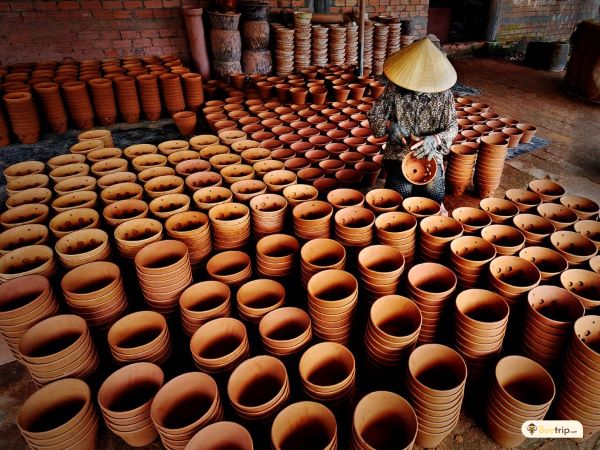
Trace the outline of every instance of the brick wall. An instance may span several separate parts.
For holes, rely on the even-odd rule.
[[[0,63],[5,64],[28,61],[75,59],[95,59],[133,55],[156,55],[174,53],[187,57],[188,47],[185,28],[180,10],[181,6],[199,6],[200,0],[70,0],[50,1],[46,0],[24,1],[12,1],[0,0]]]
[[[501,7],[500,16],[500,23],[497,40],[504,43],[511,43],[521,41],[542,40],[547,41],[568,40],[576,24],[587,19],[598,17],[598,9],[600,5],[600,0],[504,0]]]

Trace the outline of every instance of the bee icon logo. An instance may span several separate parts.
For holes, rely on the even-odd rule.
[[[529,423],[531,424],[527,425],[527,429],[530,433],[532,436],[537,429],[537,426],[533,423]]]

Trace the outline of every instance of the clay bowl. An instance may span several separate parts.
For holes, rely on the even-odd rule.
[[[581,269],[570,269],[561,273],[560,278],[562,286],[570,292],[577,296],[586,309],[592,309],[596,307],[600,304],[600,277],[597,273]]]
[[[519,252],[519,257],[527,260],[533,263],[539,269],[543,280],[548,280],[559,275],[559,274],[568,269],[568,261],[559,253],[553,250],[543,247],[534,247],[526,247]]]
[[[503,298],[497,294],[490,291],[479,289],[471,289],[462,292],[457,296],[455,306],[456,314],[460,316],[459,320],[476,330],[493,330],[505,327],[509,317],[509,308]]]
[[[144,169],[137,174],[137,180],[144,184],[154,178],[161,176],[175,175],[176,173],[175,169],[169,167],[161,166]],[[108,177],[115,175],[120,175],[126,173],[122,172],[121,173],[108,175]],[[128,179],[127,182],[132,182],[136,181],[136,179]],[[100,181],[104,179],[104,177],[98,182],[100,186]],[[122,180],[118,182],[123,182]]]
[[[524,235],[528,244],[542,242],[556,230],[553,224],[548,220],[542,217],[532,214],[519,214],[513,218],[513,223]]]
[[[566,231],[562,230],[554,233],[550,236],[550,241],[553,247],[568,261],[570,265],[575,266],[580,264],[594,257],[598,251],[598,249],[594,242],[588,238],[574,231]]]
[[[506,225],[491,225],[482,229],[481,234],[482,238],[493,244],[496,250],[499,255],[514,255],[525,246],[525,236],[516,228]]]
[[[494,223],[504,223],[510,220],[519,213],[518,207],[512,201],[495,198],[487,198],[480,201],[480,208],[491,216]]]
[[[209,187],[217,187],[222,185],[222,177],[220,174],[208,171],[204,172],[195,173],[186,177],[185,182],[186,187],[190,190],[194,192]]]
[[[415,216],[402,212],[391,212],[380,214],[376,219],[375,224],[377,235],[389,239],[411,239],[415,235],[417,223]]]
[[[146,217],[149,209],[148,204],[142,200],[136,199],[129,199],[127,200],[123,200],[112,203],[106,206],[103,211],[103,216],[105,220],[109,225],[116,226],[128,220]]]
[[[45,225],[37,224],[30,224],[9,228],[0,234],[0,255],[5,254],[15,249],[31,245],[44,244],[48,241],[49,229]]]
[[[492,244],[482,238],[471,236],[465,236],[455,239],[450,245],[451,259],[461,266],[461,272],[466,268],[468,273],[470,269],[479,269],[483,267],[494,258],[496,257],[496,249]]]
[[[58,214],[50,220],[49,227],[52,233],[56,237],[60,237],[71,232],[79,229],[92,228],[96,227],[99,222],[99,215],[97,211],[89,208],[76,208]]]
[[[30,245],[30,246],[19,248],[11,251],[0,257],[0,279],[4,282],[14,278],[32,274],[38,274],[49,277],[54,273],[56,268],[52,249],[44,245]]]
[[[538,206],[542,203],[542,199],[534,192],[523,189],[510,189],[505,192],[505,198],[515,203],[521,212],[529,211]]]
[[[578,221],[574,226],[574,231],[586,237],[595,243],[598,248],[600,248],[600,222],[593,220],[586,219]]]
[[[237,306],[241,317],[250,322],[258,323],[262,317],[271,311],[278,308],[284,304],[285,300],[285,290],[283,286],[276,281],[267,279],[260,279],[247,282],[240,287],[237,293]]]
[[[565,192],[564,188],[558,184],[549,180],[544,179],[532,180],[528,185],[529,190],[536,193],[544,202],[553,202],[557,200],[566,193]]]
[[[313,442],[316,448],[321,448],[325,450],[332,450],[336,448],[337,442],[337,428],[335,416],[327,407],[319,403],[308,401],[302,401],[291,405],[282,410],[274,420],[271,431],[271,440],[275,450],[281,450],[285,449],[288,442]]]
[[[405,211],[419,219],[429,216],[438,215],[440,214],[440,205],[433,200],[423,197],[411,197],[406,199],[402,202],[402,206]]]
[[[444,298],[448,296],[455,290],[457,281],[456,276],[451,270],[440,264],[432,263],[423,263],[412,267],[408,273],[407,280],[410,287],[420,296],[429,299]]]
[[[414,397],[423,399],[429,396],[435,403],[435,398],[444,403],[451,402],[456,396],[460,396],[464,388],[467,376],[467,368],[465,362],[459,354],[448,347],[438,344],[425,344],[415,349],[411,354],[408,361],[409,381],[416,389]],[[438,375],[434,378],[433,373]],[[444,382],[440,383],[443,378]]]
[[[491,261],[489,268],[489,272],[491,276],[490,281],[504,291],[515,294],[519,294],[530,290],[537,286],[541,280],[541,276],[540,272],[534,264],[522,258],[511,256],[500,256]]]
[[[562,195],[559,200],[561,204],[573,210],[577,215],[581,219],[597,219],[600,207],[597,203],[590,199],[581,196],[571,195]]]
[[[565,206],[552,203],[544,203],[537,207],[537,211],[539,215],[546,218],[554,225],[557,230],[565,229],[570,227],[579,220],[578,215],[571,209]]]
[[[283,307],[272,311],[263,316],[259,324],[259,331],[263,344],[268,351],[272,352],[276,349],[278,353],[291,353],[296,351],[305,345],[310,338],[311,334],[311,322],[310,317],[305,311],[298,308],[288,307]]]
[[[250,433],[242,426],[234,422],[225,421],[221,421],[209,425],[203,428],[187,443],[186,447],[189,450],[206,450],[218,448],[233,448],[241,450],[253,450],[253,442]]]
[[[436,175],[437,171],[437,163],[433,160],[428,160],[424,158],[419,159],[414,156],[414,151],[405,156],[402,162],[402,172],[406,179],[413,184],[422,185],[429,183]]]
[[[144,191],[142,186],[136,183],[130,182],[125,183],[119,183],[106,188],[101,191],[100,197],[104,204],[107,205],[121,200],[134,199],[141,199]],[[76,197],[73,201],[77,202]],[[71,195],[76,195],[74,194],[68,194]],[[81,194],[81,192],[76,194]]]
[[[195,361],[204,371],[219,372],[230,370],[235,365],[245,359],[248,352],[248,339],[246,329],[242,322],[232,318],[218,318],[210,321],[201,326],[194,334],[190,342],[190,348]]]
[[[339,394],[339,391],[347,391],[353,388],[354,378],[356,369],[354,356],[347,348],[339,344],[332,342],[323,342],[312,346],[305,351],[300,360],[299,367],[299,371],[302,383],[306,390],[317,395],[334,395]]]
[[[422,323],[422,315],[415,303],[407,298],[396,295],[388,295],[380,298],[373,303],[369,315],[369,319],[375,333],[383,341],[398,345],[407,345],[415,340],[420,330]]]
[[[58,183],[54,186],[54,190],[56,194],[60,196],[75,192],[82,191],[91,191],[95,190],[97,182],[95,178],[90,176],[83,176],[81,177],[75,177],[69,178]],[[26,193],[31,190],[27,190],[13,196],[13,198],[19,195]],[[29,202],[32,203],[41,203],[39,202]],[[42,188],[36,188],[39,189],[44,189]]]

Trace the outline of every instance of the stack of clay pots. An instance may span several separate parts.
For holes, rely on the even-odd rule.
[[[346,52],[345,65],[356,65],[358,62],[358,25],[354,22],[346,24]]]
[[[412,44],[414,40],[413,31],[413,24],[411,20],[401,20],[401,47],[403,48]]]
[[[294,31],[295,29],[294,42],[295,46],[294,51],[294,64],[295,72],[299,73],[309,67],[311,62],[311,22],[312,14],[305,12],[294,12]]]
[[[422,263],[414,266],[409,270],[407,278],[407,294],[417,305],[421,311],[423,318],[423,323],[421,331],[419,334],[419,343],[428,343],[434,341],[441,321],[449,302],[452,297],[457,285],[457,278],[454,272],[443,265],[436,263]]]
[[[295,33],[294,29],[283,27],[277,27],[275,30],[276,43],[275,52],[275,71],[277,75],[282,76],[291,74],[294,70],[294,35]]]
[[[229,250],[242,248],[246,245],[250,237],[250,210],[246,205],[239,203],[231,202],[217,205],[210,209],[208,213],[211,223],[211,233],[215,250]]]
[[[282,408],[288,400],[290,395],[290,386],[285,365],[275,357],[266,355],[260,355],[249,359],[243,362],[232,372],[227,384],[227,392],[232,408],[241,419],[251,422],[266,422],[273,418]]]
[[[222,282],[231,287],[238,287],[245,283],[252,276],[252,267],[250,255],[240,251],[225,251],[215,255],[207,262],[206,269],[208,275],[211,279]]]
[[[403,212],[387,212],[381,214],[376,218],[375,223],[376,238],[379,243],[397,248],[403,254],[405,261],[407,267],[411,267],[414,260],[416,249],[416,233],[417,221],[415,217],[410,214]]]
[[[417,416],[413,408],[407,400],[395,393],[386,391],[375,391],[364,396],[356,406],[353,417],[352,425],[351,450],[388,448],[403,449],[412,449],[416,439],[418,426]]]
[[[374,22],[366,19],[364,27],[364,45],[363,43],[364,51],[364,67],[369,70],[372,70],[373,66],[373,56],[374,34]]]
[[[307,349],[302,356],[299,363],[299,370],[303,391],[310,398],[335,409],[346,407],[352,402],[355,392],[356,370],[355,359],[351,351],[343,345],[332,342],[322,342]]]
[[[300,254],[301,260],[301,278],[302,284],[306,287],[312,276],[321,271],[331,269],[344,270],[346,259],[346,250],[339,242],[329,239],[312,239],[302,246]]]
[[[163,73],[159,78],[161,91],[164,99],[167,111],[172,115],[185,110],[185,100],[180,75],[173,73]]]
[[[328,62],[335,65],[344,65],[346,58],[345,52],[346,50],[346,28],[335,24],[329,27]]]
[[[525,325],[521,342],[524,354],[546,368],[550,369],[559,362],[562,352],[568,342],[569,335],[575,321],[584,315],[585,309],[579,300],[565,289],[553,286],[539,286],[529,292]]]
[[[449,161],[446,170],[446,180],[451,192],[455,195],[462,195],[470,183],[472,177],[478,150],[476,146],[455,144],[451,146]]]
[[[250,349],[247,332],[243,323],[235,319],[224,317],[212,320],[201,326],[193,335],[190,342],[190,348],[196,366],[203,372],[219,374],[229,374],[243,361],[249,356]]]
[[[293,220],[294,234],[299,238],[306,241],[318,238],[329,238],[330,234],[330,222],[333,215],[333,208],[329,203],[322,201],[317,200],[304,202],[294,208],[292,212],[293,216]]]
[[[17,359],[21,359],[18,346],[23,335],[32,326],[48,317],[55,315],[58,311],[59,306],[54,296],[49,280],[41,275],[28,275],[3,283],[0,287],[0,332],[11,351]]]
[[[562,273],[568,269],[568,261],[559,253],[546,247],[536,246],[526,247],[519,252],[518,256],[533,263],[540,270],[541,280],[546,282],[558,279]]]
[[[556,230],[560,230],[567,229],[573,226],[579,219],[575,211],[565,206],[553,203],[543,203],[537,207],[538,214],[548,220],[555,226]]]
[[[298,240],[293,236],[282,234],[274,234],[270,236],[266,236],[258,241],[256,245],[256,267],[258,272],[262,277],[269,278],[278,278],[291,276],[294,270],[296,258],[299,248]]]
[[[241,36],[238,30],[240,14],[231,12],[226,13],[210,12],[209,17],[211,25],[210,37],[213,59],[213,69],[218,78],[225,78],[234,73],[240,73],[242,69],[241,65],[242,49]]]
[[[565,189],[557,183],[547,179],[539,179],[531,181],[528,185],[529,190],[536,193],[545,202],[552,202],[557,200],[565,194]]]
[[[400,50],[401,46],[401,25],[400,21],[396,20],[393,22],[389,23],[389,31],[387,47],[387,55],[389,56],[395,53]]]
[[[400,279],[404,269],[404,258],[401,252],[397,249],[393,247],[384,245],[373,245],[363,249],[358,255],[358,270],[361,282],[361,287],[365,295],[368,305],[382,296],[395,294],[398,290]]]
[[[515,355],[503,357],[496,366],[485,414],[488,432],[495,442],[503,447],[511,448],[519,446],[525,439],[525,435],[521,432],[523,423],[532,420],[542,420],[545,416],[555,395],[555,387],[552,377],[542,366],[527,358]]]
[[[192,273],[188,249],[184,243],[172,240],[164,240],[147,245],[136,254],[135,263],[139,283],[145,300],[152,309],[163,314],[173,314],[178,306],[179,295],[192,283]]]
[[[345,344],[349,342],[353,319],[358,303],[358,284],[356,278],[351,274],[342,270],[328,269],[319,272],[312,276],[307,284],[308,306],[312,321],[313,333],[321,339]]]
[[[431,448],[438,446],[457,424],[459,419],[467,376],[467,368],[464,361],[460,355],[450,348],[439,344],[427,344],[417,347],[411,354],[408,361],[408,372],[407,381],[410,399],[418,419],[418,430],[416,438],[416,444],[422,447]]]
[[[494,132],[486,136],[481,137],[477,157],[475,176],[475,187],[481,198],[491,197],[500,184],[507,152],[508,144],[508,137],[502,133]]]
[[[244,8],[242,12],[243,18],[241,33],[243,47],[242,58],[242,66],[244,74],[267,74],[271,72],[272,66],[271,53],[269,47],[270,39],[268,18],[269,14],[269,6],[264,6],[256,5],[249,8]]]
[[[44,385],[63,378],[76,378],[85,379],[93,374],[98,367],[100,361],[86,323],[82,318],[74,315],[59,315],[42,320],[25,332],[21,339],[19,346],[20,359],[27,368],[34,381],[39,385]]]
[[[512,312],[523,308],[525,300],[529,291],[538,286],[541,280],[541,275],[539,269],[532,263],[525,259],[514,256],[499,256],[490,262],[488,275],[489,287],[503,297],[509,305]]]
[[[73,268],[90,262],[110,260],[111,253],[108,234],[103,230],[91,228],[91,229],[78,230],[60,238],[55,245],[55,251],[62,265],[66,268]]]
[[[481,234],[482,238],[493,244],[498,255],[503,255],[508,256],[517,254],[525,245],[526,242],[525,237],[517,228],[507,225],[493,224],[482,229]]]
[[[237,290],[237,305],[239,317],[250,323],[257,323],[269,312],[284,305],[286,293],[284,286],[276,281],[268,279],[255,279],[244,284]]]
[[[348,250],[357,251],[371,244],[373,239],[373,228],[375,220],[375,214],[369,209],[362,207],[349,207],[338,210],[334,216],[335,232],[336,240],[345,246]]]
[[[512,220],[512,218],[519,213],[518,207],[512,202],[506,199],[494,198],[487,198],[480,201],[480,208],[490,216],[493,223],[506,223]]]
[[[403,200],[402,205],[403,209],[408,213],[412,215],[418,219],[421,219],[430,216],[440,215],[441,208],[439,203],[431,199],[424,197],[410,197]]]
[[[39,140],[40,132],[40,122],[34,101],[32,95],[28,92],[12,92],[3,95],[4,103],[5,103],[13,132],[22,144],[33,144]]]
[[[372,73],[375,75],[382,75],[383,71],[383,65],[386,58],[389,29],[389,25],[377,22],[374,25],[373,59]]]
[[[120,318],[108,331],[108,341],[113,358],[117,363],[124,364],[143,361],[161,365],[167,361],[171,352],[171,341],[166,320],[161,314],[151,311],[139,311]]]
[[[375,301],[371,307],[365,334],[366,355],[371,366],[380,376],[391,370],[400,368],[415,347],[422,323],[421,312],[414,302],[405,297],[394,295],[386,295]],[[392,376],[398,375],[395,371]]]
[[[189,110],[196,112],[204,102],[203,84],[202,75],[198,73],[186,73],[181,76],[183,83],[186,107]]]
[[[266,314],[261,320],[259,324],[259,331],[262,344],[266,352],[279,358],[284,358],[289,357],[305,349],[309,344],[312,337],[311,320],[309,314],[305,311],[301,309],[293,307],[280,307]]]
[[[496,257],[496,250],[494,246],[483,238],[472,236],[464,236],[458,238],[451,242],[450,247],[450,258],[451,266],[455,273],[460,287],[468,289],[483,286],[487,279],[487,274],[486,270],[489,262]]]
[[[103,330],[109,328],[123,313],[127,307],[127,301],[119,267],[115,263],[101,261],[81,265],[67,273],[61,280],[61,285],[65,301],[72,312],[85,319],[90,328]]]
[[[320,403],[309,401],[302,401],[291,405],[282,410],[276,417],[273,423],[271,431],[271,440],[274,450],[282,450],[286,449],[289,442],[310,442],[317,448],[325,450],[337,450],[337,427],[335,415],[325,406]]]
[[[75,448],[89,449],[96,448],[99,422],[94,406],[94,402],[90,388],[83,380],[68,378],[51,383],[43,387],[27,398],[19,410],[16,420],[18,428],[29,446],[36,449]]]
[[[562,286],[578,298],[579,300],[587,310],[595,310],[600,304],[600,297],[597,292],[600,292],[600,274],[588,270],[580,269],[570,269],[560,273],[560,282]]]
[[[505,301],[498,294],[482,289],[469,289],[460,293],[456,298],[454,322],[454,346],[463,358],[468,368],[468,378],[469,386],[478,386],[478,383],[484,379],[491,364],[495,362],[497,357],[501,351],[509,317],[509,308]]]
[[[144,74],[137,76],[137,82],[138,82],[141,106],[143,112],[147,119],[152,121],[157,120],[160,118],[162,108],[158,81],[158,77],[156,75]]]
[[[568,262],[570,267],[577,267],[582,265],[588,261],[597,254],[598,249],[595,243],[587,237],[574,231],[568,231],[563,230],[553,233],[550,237],[550,241],[555,250],[561,254]]]
[[[220,281],[204,281],[190,286],[181,294],[179,302],[181,310],[181,316],[182,326],[186,334],[189,336],[193,335],[197,329],[205,323],[213,319],[221,317],[228,317],[231,313],[231,292],[228,286]]]
[[[220,421],[207,426],[195,434],[186,447],[189,450],[203,450],[215,448],[235,448],[241,450],[253,450],[254,448],[252,437],[248,430],[241,425],[235,422],[225,421]]]
[[[249,203],[251,213],[252,225],[252,231],[256,240],[274,233],[280,233],[284,230],[288,204],[287,201],[283,196],[275,194],[262,194],[252,198]]]
[[[167,449],[178,450],[183,450],[187,444],[198,431],[210,424],[221,421],[223,417],[223,409],[217,384],[211,376],[201,372],[189,372],[175,377],[163,386],[156,394],[151,405],[151,415],[152,421],[157,430],[163,444]]]
[[[34,89],[42,104],[46,122],[53,133],[66,133],[68,126],[68,119],[64,104],[60,94],[60,84],[53,82],[43,82],[34,84]]]
[[[548,220],[543,217],[538,216],[534,214],[522,213],[524,214],[519,214],[513,218],[513,223],[521,232],[524,235],[526,244],[528,246],[544,245],[547,239],[555,230],[554,225]]]
[[[117,109],[115,96],[113,88],[113,83],[111,79],[105,78],[97,78],[89,81],[88,83],[90,88],[95,114],[98,120],[102,126],[111,126],[116,123],[117,113]]]
[[[190,263],[193,267],[200,265],[210,256],[212,249],[209,219],[207,215],[201,212],[193,211],[187,211],[172,215],[165,222],[166,231],[170,238],[183,242],[188,248]]]
[[[151,243],[156,242],[161,240],[163,235],[163,226],[159,221],[147,218],[139,218],[126,221],[117,226],[114,231],[114,236],[118,251],[121,257],[129,260],[133,260],[138,252],[145,246]]]
[[[585,197],[574,195],[564,195],[559,200],[562,205],[566,206],[576,212],[579,218],[583,220],[590,219],[597,219],[600,210],[600,206],[592,200]]]
[[[131,124],[139,122],[140,119],[141,109],[139,101],[135,78],[131,77],[123,76],[114,79],[115,87],[117,98],[119,112],[125,122]]]
[[[582,423],[584,432],[584,439],[587,439],[598,430],[598,423],[600,419],[600,415],[596,406],[600,394],[598,386],[598,380],[600,373],[600,354],[597,349],[600,335],[600,315],[589,315],[580,318],[575,323],[570,339],[564,362],[562,366],[562,384],[554,410],[554,415],[557,419],[566,420],[577,420]]]
[[[150,413],[151,405],[155,395],[162,386],[164,381],[164,373],[157,365],[145,362],[141,362],[128,365],[114,372],[105,379],[98,393],[98,403],[108,429],[121,438],[129,445],[135,447],[142,447],[150,444],[158,437],[158,433],[152,421]]]
[[[419,225],[420,253],[421,257],[424,261],[435,262],[442,262],[446,261],[451,243],[462,236],[464,230],[460,222],[453,218],[441,216],[432,216],[423,218]]]
[[[329,35],[328,37],[329,29],[319,25],[312,25],[312,53],[311,64],[317,66],[323,66],[328,63],[328,49]]]

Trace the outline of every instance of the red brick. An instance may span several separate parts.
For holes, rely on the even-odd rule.
[[[163,7],[166,8],[171,8],[180,7],[181,5],[181,1],[179,0],[163,0]]]
[[[145,19],[152,19],[153,15],[152,10],[148,10],[145,9],[141,10],[134,10],[132,15],[136,18]]]
[[[161,0],[144,0],[144,7],[147,8],[161,8],[163,7],[162,2]]]
[[[132,14],[133,12],[129,10],[113,10],[113,17],[116,19],[128,19],[132,18]]]
[[[145,30],[141,31],[141,36],[144,38],[148,38],[159,37],[159,32],[156,30]]]
[[[113,17],[113,11],[109,10],[94,10],[93,13],[93,17],[100,19],[112,19]]]
[[[143,6],[143,2],[140,0],[126,0],[124,1],[123,2],[123,6],[127,9],[135,9],[142,8]]]
[[[72,10],[79,9],[80,7],[79,3],[76,1],[64,1],[62,0],[58,2],[58,6],[60,10]]]
[[[33,2],[27,1],[12,1],[14,2],[9,2],[12,11],[32,11],[34,8]]]
[[[101,2],[98,0],[83,0],[85,1],[81,1],[81,7],[82,9],[91,10],[97,10],[102,8]]]
[[[134,39],[132,42],[134,47],[138,48],[145,47],[149,47],[153,44],[152,43],[151,39]]]
[[[58,5],[57,2],[53,1],[45,1],[41,2],[36,2],[34,5],[34,9],[38,11],[49,11],[58,9]]]
[[[102,8],[105,9],[119,9],[123,7],[122,2],[117,0],[112,0],[108,1],[102,1]]]
[[[112,44],[114,48],[130,48],[132,45],[132,41],[130,40],[115,40],[117,41],[113,41]]]
[[[156,18],[160,18],[171,17],[173,16],[172,11],[171,9],[154,9],[153,12],[153,16]],[[178,12],[177,12],[178,14],[180,13]]]
[[[141,35],[139,31],[120,31],[120,34],[123,39],[132,39],[139,38]]]
[[[176,29],[162,29],[157,31],[159,31],[160,38],[161,37],[173,37],[178,35],[176,34],[178,34]]]
[[[152,39],[152,45],[157,47],[166,46],[170,45],[170,42],[168,38],[161,38],[157,39]]]

